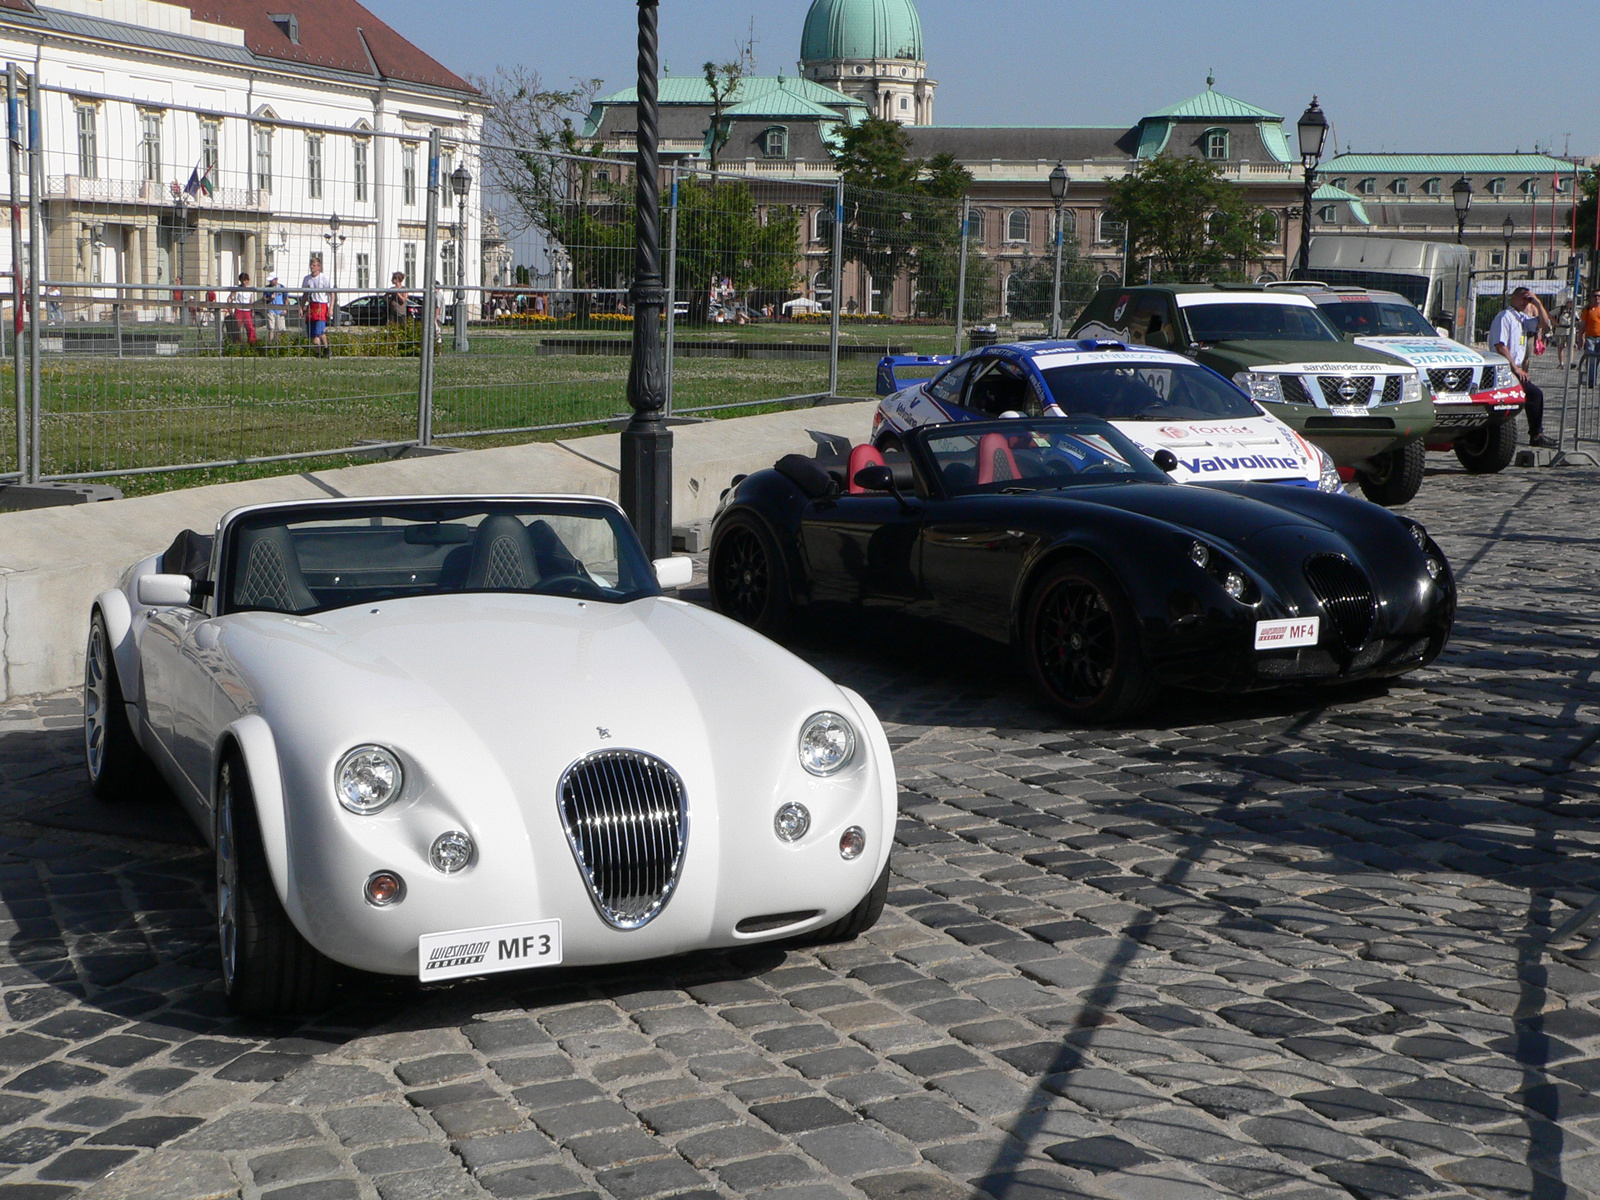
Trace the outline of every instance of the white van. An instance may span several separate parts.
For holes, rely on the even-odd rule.
[[[1305,280],[1397,292],[1417,307],[1448,338],[1467,329],[1472,259],[1472,250],[1456,244],[1359,235],[1326,234],[1312,236]],[[1298,269],[1291,275],[1302,278]]]

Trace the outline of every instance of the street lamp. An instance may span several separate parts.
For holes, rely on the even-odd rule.
[[[636,199],[634,284],[631,290],[634,324],[627,396],[634,413],[621,436],[620,498],[650,560],[668,557],[671,552],[672,437],[662,413],[667,398],[660,322],[668,299],[662,276],[659,180],[658,125],[659,111],[658,0],[638,0],[638,77],[636,113]]]
[[[347,239],[347,235],[342,234],[340,218],[336,212],[329,217],[329,232],[323,236],[330,248],[332,264],[332,282],[333,288],[332,303],[329,307],[329,324],[336,327],[339,323],[340,306],[338,292],[338,251]]]
[[[1473,187],[1463,174],[1452,187],[1452,197],[1457,225],[1457,245],[1462,244],[1464,239],[1464,225],[1472,204]]]
[[[466,352],[468,348],[466,328],[465,267],[466,229],[466,202],[473,178],[464,166],[459,164],[450,176],[451,186],[458,200],[458,220],[456,228],[456,293],[453,311],[454,347],[457,352]]]
[[[175,301],[179,306],[179,323],[181,327],[188,323],[188,310],[183,304],[184,297],[182,287],[189,230],[187,217],[188,195],[174,184],[177,221],[173,236],[177,244],[177,262],[172,271],[173,293]]]
[[[1301,277],[1305,278],[1309,272],[1309,245],[1312,216],[1315,170],[1321,158],[1328,129],[1328,122],[1314,95],[1310,105],[1298,121],[1297,128],[1304,175],[1304,196],[1299,266]]]
[[[1503,223],[1502,227],[1504,242],[1504,252],[1503,263],[1504,269],[1503,298],[1509,294],[1509,276],[1511,243],[1515,232],[1515,224],[1513,216],[1508,213]]]
[[[1068,175],[1063,162],[1059,161],[1049,176],[1049,185],[1055,211],[1055,255],[1050,336],[1058,339],[1061,335],[1060,292],[1064,237],[1062,224],[1063,202],[1068,190]]]

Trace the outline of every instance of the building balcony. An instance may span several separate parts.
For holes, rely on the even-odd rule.
[[[47,176],[45,191],[47,198],[86,204],[117,204],[149,207],[170,205],[175,201],[171,185],[136,179],[91,178],[75,175]],[[202,192],[190,201],[199,211],[207,209],[263,213],[272,212],[271,193],[251,189],[217,188],[209,198]]]

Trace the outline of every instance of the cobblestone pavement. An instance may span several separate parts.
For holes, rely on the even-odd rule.
[[[1456,565],[1463,595],[1455,639],[1439,663],[1395,688],[1234,701],[1176,696],[1131,727],[1064,730],[1011,669],[979,657],[856,641],[800,647],[819,666],[868,694],[889,726],[904,789],[894,892],[882,923],[855,944],[811,950],[756,949],[599,971],[526,975],[425,990],[407,981],[369,980],[311,1023],[271,1025],[228,1018],[219,997],[207,856],[164,804],[96,805],[81,780],[76,697],[52,697],[0,708],[0,1165],[0,1199],[62,1196],[319,1200],[590,1195],[635,1200],[671,1195],[942,1200],[966,1195],[1153,1200],[1600,1196],[1600,981],[1554,928],[1600,890],[1598,533],[1593,523],[1600,472],[1573,468],[1467,478],[1439,455],[1414,512],[1428,522]]]

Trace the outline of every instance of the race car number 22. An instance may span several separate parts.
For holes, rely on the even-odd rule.
[[[424,982],[555,965],[562,961],[561,921],[557,919],[422,935],[419,939],[418,978]]]

